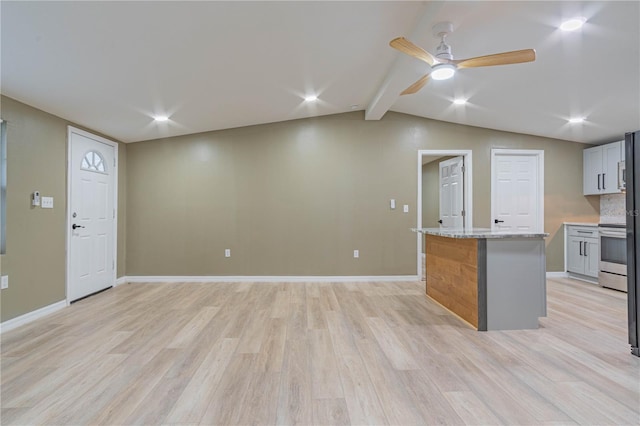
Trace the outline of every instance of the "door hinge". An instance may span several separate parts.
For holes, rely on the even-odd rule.
[[[114,168],[116,165],[116,159],[114,156],[113,163]]]
[[[464,216],[465,216],[465,212],[466,211],[462,210],[461,215]]]
[[[466,171],[466,167],[463,165],[461,168],[462,173],[464,173]]]
[[[115,216],[116,214],[115,209],[113,209],[113,217],[115,220]]]
[[[115,269],[115,260],[112,260],[112,270]]]

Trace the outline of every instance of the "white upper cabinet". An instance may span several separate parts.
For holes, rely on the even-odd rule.
[[[618,185],[618,163],[623,160],[624,152],[624,141],[617,142],[586,149],[583,152],[584,182],[583,191],[584,195],[591,195],[621,193],[622,192]]]

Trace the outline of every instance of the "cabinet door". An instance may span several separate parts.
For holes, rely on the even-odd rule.
[[[585,257],[583,255],[583,238],[569,236],[567,240],[567,271],[577,273],[584,274],[584,261]]]
[[[599,243],[598,239],[584,239],[583,249],[586,256],[584,258],[584,269],[585,267],[584,275],[594,277],[598,277],[599,267]]]
[[[601,146],[592,148],[583,150],[583,191],[584,195],[589,195],[600,194],[601,192],[602,185],[601,185],[603,161],[603,150]]]
[[[622,158],[622,142],[616,142],[602,146],[603,150],[602,190],[602,193],[606,194],[617,193],[621,192],[618,186],[618,181],[617,177],[618,169],[618,164]]]

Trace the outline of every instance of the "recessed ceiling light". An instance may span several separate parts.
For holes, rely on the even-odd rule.
[[[304,100],[307,102],[312,102],[317,100],[318,99],[317,95],[309,95],[304,98]]]
[[[453,103],[457,105],[463,105],[467,103],[467,100],[463,98],[458,98],[454,99]]]
[[[572,124],[576,124],[584,122],[585,118],[583,117],[573,117],[569,119],[568,122]]]
[[[582,27],[586,19],[582,17],[578,17],[580,18],[573,18],[565,21],[561,24],[559,28],[564,31],[574,31]]]
[[[158,116],[154,116],[154,121],[159,122],[165,122],[169,120],[169,118],[167,116],[159,115]]]

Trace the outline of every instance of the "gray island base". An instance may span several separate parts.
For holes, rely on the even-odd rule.
[[[425,228],[412,230],[424,234],[425,246],[426,294],[431,298],[467,322],[480,331],[530,329],[538,328],[538,318],[546,316],[546,264],[544,238],[549,235],[545,233],[518,233],[494,231],[487,229],[446,230]]]

